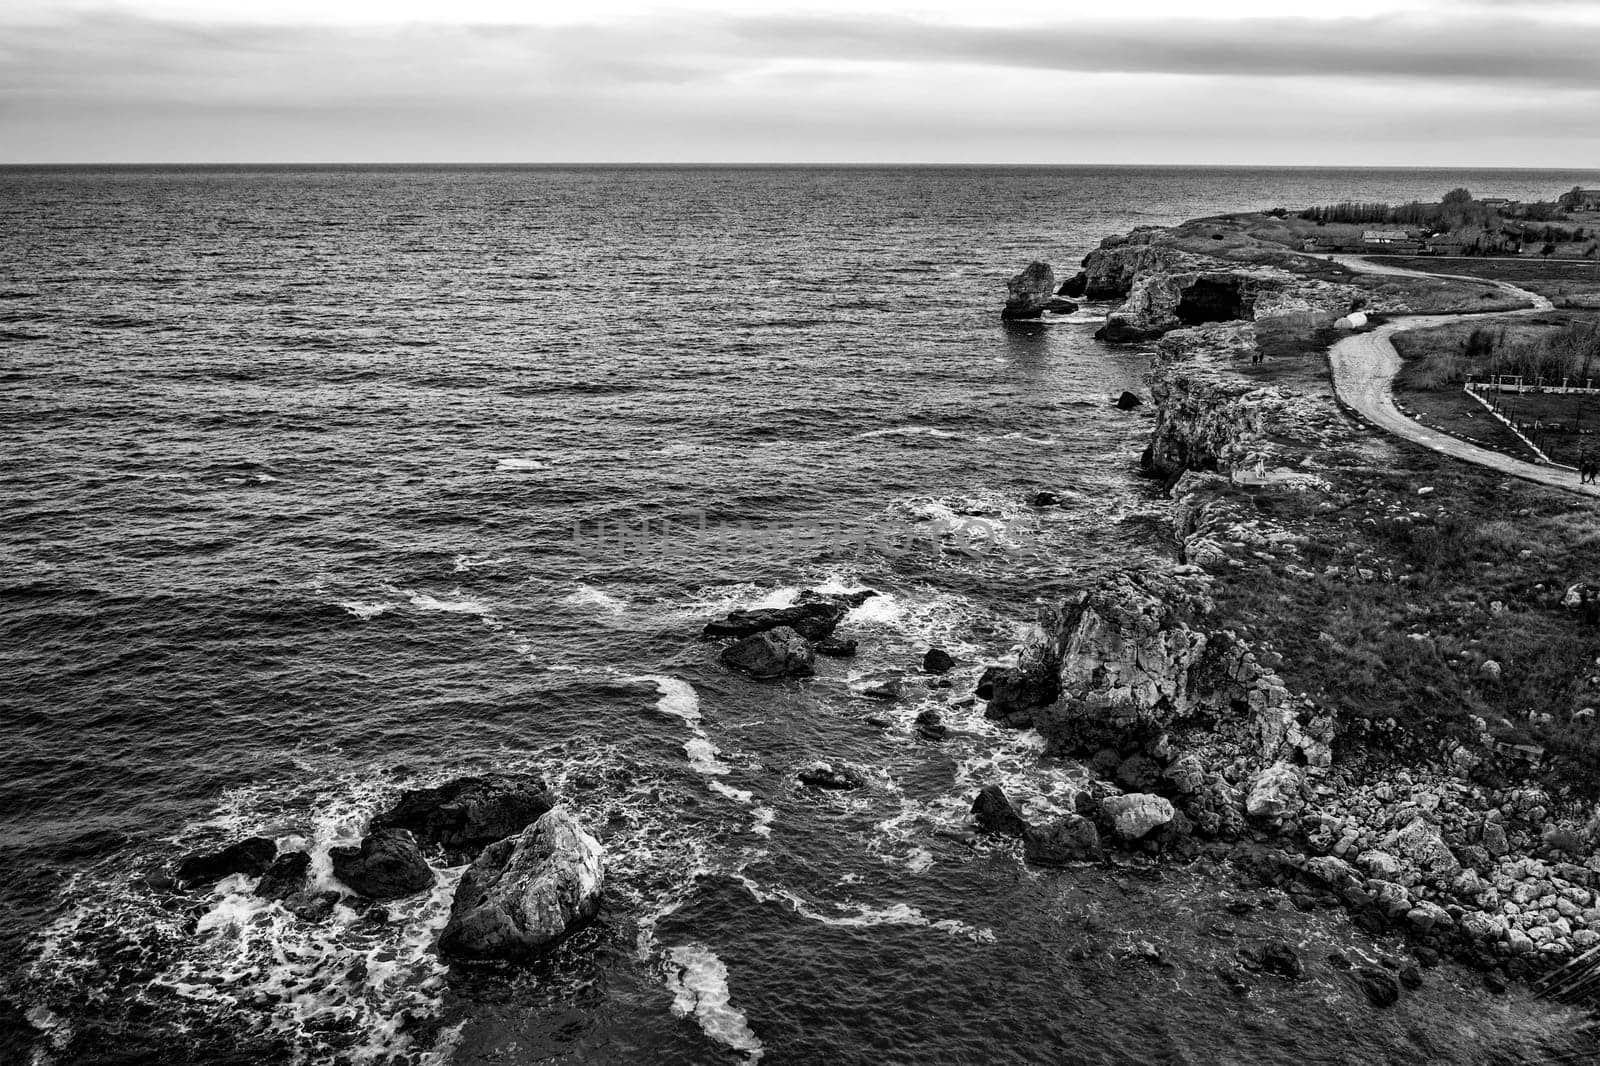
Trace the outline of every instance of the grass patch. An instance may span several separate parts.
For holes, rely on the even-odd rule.
[[[1374,259],[1388,264],[1424,271],[1450,273],[1506,282],[1547,297],[1559,305],[1566,303],[1579,307],[1597,307],[1596,301],[1574,300],[1575,297],[1591,296],[1600,302],[1600,261],[1575,262],[1504,258],[1461,258],[1441,259],[1429,257],[1381,256]]]

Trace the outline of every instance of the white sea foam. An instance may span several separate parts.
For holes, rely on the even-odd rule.
[[[859,928],[889,925],[933,928],[951,935],[960,936],[979,942],[991,942],[995,939],[992,930],[967,924],[955,919],[931,920],[917,907],[904,903],[875,906],[859,903],[831,904],[834,913],[827,913],[794,892],[782,887],[764,888],[742,873],[735,878],[759,902],[783,902],[801,917],[834,927]]]
[[[668,954],[667,985],[674,996],[672,1012],[681,1017],[693,1017],[708,1037],[736,1051],[745,1053],[748,1065],[758,1063],[764,1054],[763,1045],[751,1029],[745,1014],[732,1005],[726,964],[705,945],[693,943],[672,947]]]
[[[528,458],[506,457],[497,459],[496,464],[496,470],[502,472],[515,472],[545,469],[547,464],[540,461]]]
[[[892,427],[868,431],[855,435],[852,439],[865,439],[903,436],[907,437],[926,436],[942,439],[951,439],[959,437],[961,433],[925,426],[914,426]]]
[[[492,608],[477,601],[464,597],[456,599],[443,599],[424,593],[412,593],[409,598],[410,604],[418,609],[439,612],[472,614],[482,616],[492,614]]]
[[[581,583],[575,591],[563,598],[562,602],[567,605],[594,607],[613,614],[622,614],[627,606],[627,602],[617,596]]]
[[[380,601],[364,602],[360,601],[343,601],[337,605],[351,614],[365,621],[379,616],[399,606],[394,602]]]
[[[507,561],[503,558],[497,559],[487,555],[479,557],[473,557],[466,554],[459,554],[454,557],[453,573],[469,572],[484,566],[497,565]]]

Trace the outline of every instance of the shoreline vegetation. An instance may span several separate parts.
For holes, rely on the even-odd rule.
[[[1106,238],[1052,297],[1116,302],[1097,337],[1156,345],[1149,383],[1155,423],[1140,466],[1167,487],[1174,561],[1164,571],[1123,570],[1047,608],[1014,662],[990,669],[977,691],[992,719],[1042,732],[1049,754],[1086,760],[1097,778],[1069,816],[1030,824],[993,788],[973,804],[981,829],[1021,836],[1030,862],[1102,859],[1110,849],[1156,856],[1233,858],[1303,909],[1344,908],[1368,931],[1401,933],[1423,967],[1449,956],[1482,973],[1489,990],[1559,972],[1558,985],[1600,964],[1600,627],[1600,532],[1592,500],[1459,461],[1355,422],[1334,395],[1325,353],[1334,340],[1385,316],[1471,314],[1473,319],[1395,334],[1405,364],[1396,387],[1426,421],[1448,421],[1441,397],[1475,406],[1449,416],[1489,438],[1478,443],[1531,459],[1519,439],[1462,388],[1474,376],[1517,366],[1526,377],[1583,370],[1597,353],[1600,270],[1550,261],[1406,259],[1405,266],[1474,278],[1358,273],[1311,250],[1341,210],[1228,214]],[[1417,218],[1502,219],[1507,209],[1454,191],[1440,204],[1408,207]],[[1496,314],[1526,307],[1493,283],[1506,281],[1564,302],[1562,310],[1496,320]],[[1356,975],[1375,1005],[1395,1001],[1396,979],[1383,972]],[[1589,407],[1600,431],[1600,396],[1546,398]]]

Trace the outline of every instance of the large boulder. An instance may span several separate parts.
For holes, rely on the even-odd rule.
[[[1143,273],[1168,269],[1179,258],[1171,250],[1149,244],[1148,240],[1155,231],[1136,232],[1131,235],[1107,238],[1098,249],[1090,252],[1083,260],[1081,278],[1073,278],[1062,294],[1068,296],[1081,296],[1091,300],[1107,300],[1124,298],[1128,295],[1136,279]]]
[[[467,870],[458,886],[449,920],[438,941],[441,951],[469,958],[529,959],[548,951],[592,920],[599,909],[604,881],[604,850],[563,807],[553,808],[517,836],[489,845]]]
[[[334,875],[356,894],[374,899],[400,898],[433,886],[435,878],[414,837],[408,831],[381,827],[368,833],[357,847],[338,847],[330,849]]]
[[[1279,822],[1294,817],[1303,808],[1303,773],[1297,766],[1286,762],[1278,762],[1264,769],[1251,785],[1246,801],[1246,812],[1251,818],[1264,821]]]
[[[1054,273],[1049,264],[1036,261],[1007,282],[1007,300],[1001,317],[1006,320],[1029,319],[1036,318],[1047,309],[1055,295],[1057,285]]]
[[[251,837],[235,842],[217,851],[189,853],[181,860],[175,872],[175,879],[184,887],[196,887],[212,883],[234,874],[243,874],[254,877],[263,874],[276,856],[277,848],[273,841],[262,837]]]
[[[1388,834],[1381,842],[1383,849],[1401,858],[1425,875],[1443,880],[1453,879],[1461,870],[1460,862],[1442,838],[1437,828],[1419,815],[1404,827]]]
[[[1040,865],[1058,865],[1095,858],[1099,855],[1099,835],[1093,821],[1079,814],[1069,814],[1046,825],[1027,828],[1024,837],[1024,856],[1028,862]]]
[[[800,633],[784,625],[743,638],[722,651],[721,658],[724,663],[757,679],[773,679],[785,677],[807,677],[814,674],[814,651]]]
[[[1126,841],[1138,840],[1173,821],[1175,812],[1171,802],[1162,797],[1141,793],[1132,793],[1106,798],[1102,803],[1102,810],[1110,821],[1117,836]]]
[[[486,845],[518,833],[556,805],[556,799],[541,778],[528,774],[492,774],[459,778],[435,787],[404,791],[392,807],[372,821],[372,828],[395,828],[409,831],[421,844],[443,847],[452,864],[467,861]]]
[[[865,781],[859,773],[849,767],[842,764],[836,767],[830,763],[818,761],[802,768],[797,773],[797,781],[811,788],[828,791],[839,790],[852,790],[864,787]]]
[[[1001,835],[1020,836],[1028,829],[1000,785],[989,785],[980,790],[974,800],[971,810],[978,827],[984,831]]]

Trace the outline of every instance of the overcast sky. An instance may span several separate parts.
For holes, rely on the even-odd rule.
[[[1261,0],[965,3],[862,0],[756,4],[717,0],[567,0],[0,0],[0,162],[341,161],[632,161],[1168,163],[1600,167],[1600,0],[1333,0],[1312,6]]]

